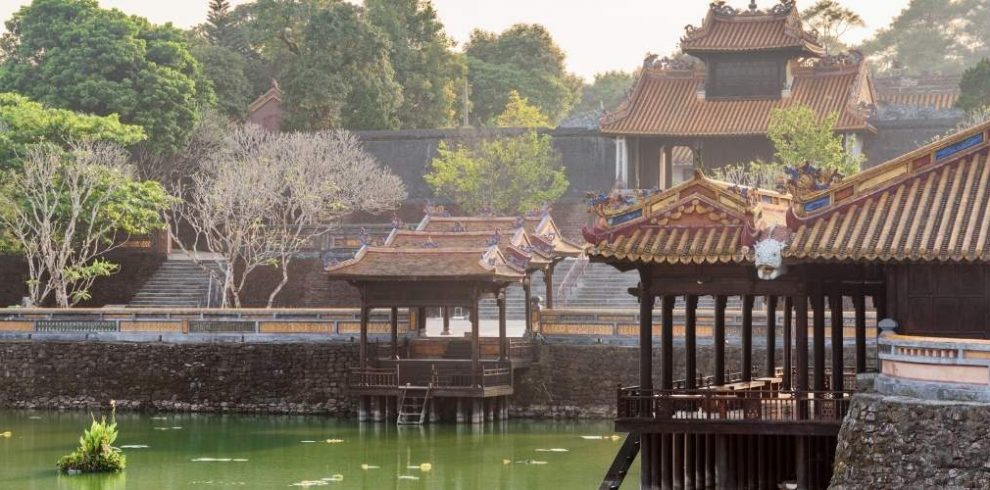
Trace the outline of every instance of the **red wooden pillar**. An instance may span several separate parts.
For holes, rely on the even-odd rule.
[[[776,314],[778,298],[772,295],[766,297],[766,377],[774,377],[776,373]]]
[[[836,291],[830,295],[829,302],[831,313],[831,320],[832,368],[832,390],[838,392],[843,390],[843,373],[844,369],[843,348],[843,318],[842,295]]]
[[[752,336],[753,332],[752,317],[754,298],[752,295],[743,295],[742,316],[742,381],[750,381],[752,377]]]

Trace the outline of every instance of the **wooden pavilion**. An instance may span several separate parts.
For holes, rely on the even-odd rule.
[[[614,137],[616,146],[615,179],[623,185],[632,188],[668,188],[677,183],[673,156],[685,147],[693,151],[695,168],[716,168],[727,164],[772,159],[774,150],[767,136],[771,110],[798,105],[809,106],[821,119],[837,111],[839,118],[834,129],[844,136],[849,151],[860,152],[864,137],[876,132],[867,119],[875,98],[868,67],[860,54],[855,52],[827,56],[815,35],[805,29],[794,1],[784,1],[766,10],[758,10],[754,0],[746,10],[737,10],[723,2],[712,2],[700,27],[688,26],[680,44],[681,51],[693,58],[666,59],[648,55],[640,75],[624,101],[615,109],[603,115],[599,125],[602,133]]]
[[[332,278],[346,280],[359,289],[361,299],[360,364],[351,370],[348,382],[350,393],[360,399],[360,418],[397,420],[401,423],[422,423],[425,419],[436,420],[452,415],[456,420],[477,422],[507,415],[507,397],[513,393],[513,370],[529,365],[534,352],[529,338],[507,339],[505,289],[513,284],[527,284],[533,272],[552,270],[552,266],[567,254],[582,252],[578,246],[559,238],[559,231],[550,217],[426,217],[416,230],[394,229],[380,246],[363,246],[351,260],[331,265],[327,271]],[[427,312],[432,308],[443,312],[444,333],[448,333],[452,309],[468,310],[471,330],[466,339],[425,337]],[[368,320],[372,308],[390,309],[390,342],[384,353],[368,340]],[[479,300],[495,296],[498,309],[498,339],[483,338],[480,328]],[[413,311],[419,336],[400,349],[398,334],[398,316],[400,307]],[[527,294],[527,330],[530,318]]]
[[[867,307],[876,309],[876,318],[894,320],[898,334],[962,338],[987,337],[990,327],[990,177],[990,123],[943,139],[842,181],[808,166],[790,171],[789,195],[716,182],[701,174],[667,191],[643,195],[638,201],[600,197],[591,202],[600,219],[594,227],[585,230],[590,259],[640,273],[640,366],[639,385],[618,389],[616,429],[631,433],[601,487],[614,489],[638,450],[641,455],[641,488],[776,488],[780,482],[795,481],[799,488],[823,488],[828,485],[839,427],[854,388],[853,375],[867,371]],[[715,304],[712,363],[699,366],[695,311],[701,296],[712,296]],[[729,296],[742,297],[741,351],[738,366],[727,365],[724,304]],[[763,369],[753,369],[753,311],[755,297],[763,297],[767,310]],[[673,311],[677,297],[685,302],[684,366],[674,366]],[[658,297],[661,305],[659,379],[654,379],[652,310]],[[853,305],[854,352],[844,355],[843,302]],[[777,366],[777,320],[782,319],[783,366]],[[909,369],[883,360],[883,372]]]

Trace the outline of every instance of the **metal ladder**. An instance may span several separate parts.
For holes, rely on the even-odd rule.
[[[408,385],[401,388],[402,392],[398,406],[397,425],[422,425],[426,420],[428,405],[430,397],[430,387],[416,387]]]
[[[615,457],[598,490],[612,490],[619,489],[632,464],[640,450],[640,433],[629,433]]]

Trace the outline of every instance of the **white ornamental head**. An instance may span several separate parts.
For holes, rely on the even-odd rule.
[[[782,251],[786,245],[784,242],[771,237],[767,237],[757,242],[754,247],[755,261],[758,277],[764,280],[772,280],[777,278],[786,273],[786,267],[782,262]]]

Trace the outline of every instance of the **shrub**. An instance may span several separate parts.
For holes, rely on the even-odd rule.
[[[57,463],[59,470],[65,473],[76,472],[87,473],[110,472],[118,472],[124,469],[126,462],[126,457],[119,448],[112,446],[118,435],[114,409],[109,423],[103,416],[98,422],[93,416],[92,426],[80,436],[80,447],[71,453],[61,458]]]

